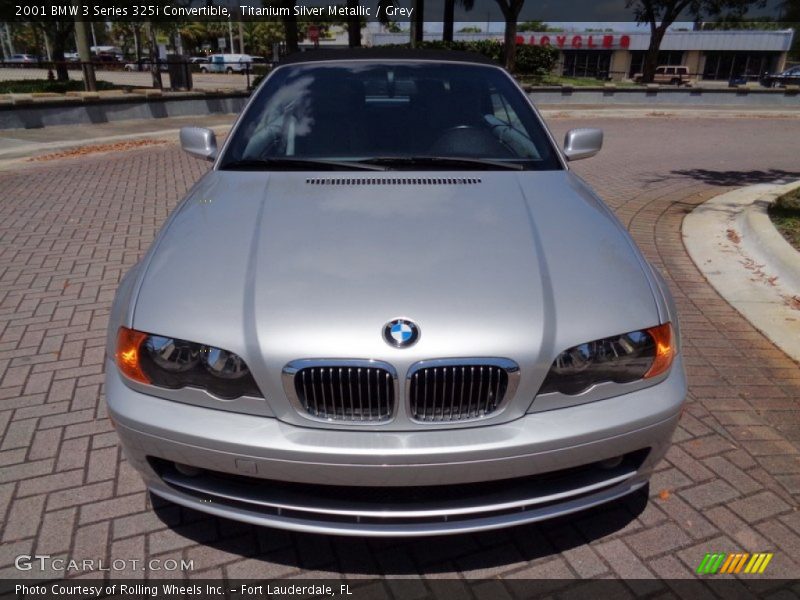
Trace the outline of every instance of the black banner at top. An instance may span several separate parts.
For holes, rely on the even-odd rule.
[[[356,2],[343,0],[82,0],[0,0],[0,21],[53,21],[69,19],[98,22],[109,21],[276,21],[289,17],[315,22],[341,22],[350,17],[358,17],[367,21],[404,22],[421,18],[427,22],[441,22],[445,0],[360,0]],[[636,21],[636,5],[643,1],[612,0],[605,2],[594,0],[526,0],[516,20],[520,23],[533,21],[606,24]],[[474,0],[472,8],[467,11],[460,2],[456,2],[455,17],[456,22],[504,22],[501,4],[509,4],[511,0]],[[788,4],[781,0],[754,0],[744,13],[735,16],[743,20],[786,21]],[[681,14],[679,21],[711,21],[732,16],[730,12],[694,14],[688,11]]]

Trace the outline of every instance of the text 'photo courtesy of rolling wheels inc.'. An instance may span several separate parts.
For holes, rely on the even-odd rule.
[[[800,599],[800,3],[796,0],[469,0],[0,0],[0,597],[17,599],[238,600],[333,598],[341,600],[572,599]]]

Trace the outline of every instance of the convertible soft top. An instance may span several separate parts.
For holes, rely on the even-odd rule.
[[[430,50],[399,48],[362,48],[358,49],[343,49],[309,50],[292,53],[279,61],[278,65],[315,62],[357,60],[419,60],[476,63],[498,66],[495,62],[482,54],[455,50]]]

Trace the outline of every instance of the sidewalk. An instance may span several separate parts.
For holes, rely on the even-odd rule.
[[[32,157],[86,145],[101,144],[140,139],[156,139],[177,140],[177,133],[182,126],[200,126],[212,128],[219,133],[219,129],[226,130],[233,122],[236,115],[215,115],[159,118],[157,119],[142,119],[76,126],[56,126],[33,129],[16,129],[0,130],[0,169],[10,160]]]

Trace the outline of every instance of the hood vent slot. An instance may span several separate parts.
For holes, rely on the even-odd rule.
[[[378,186],[389,185],[393,186],[406,185],[473,185],[482,183],[480,178],[462,178],[458,177],[452,178],[428,178],[388,177],[386,178],[312,178],[306,179],[306,183],[310,185],[357,186]]]

